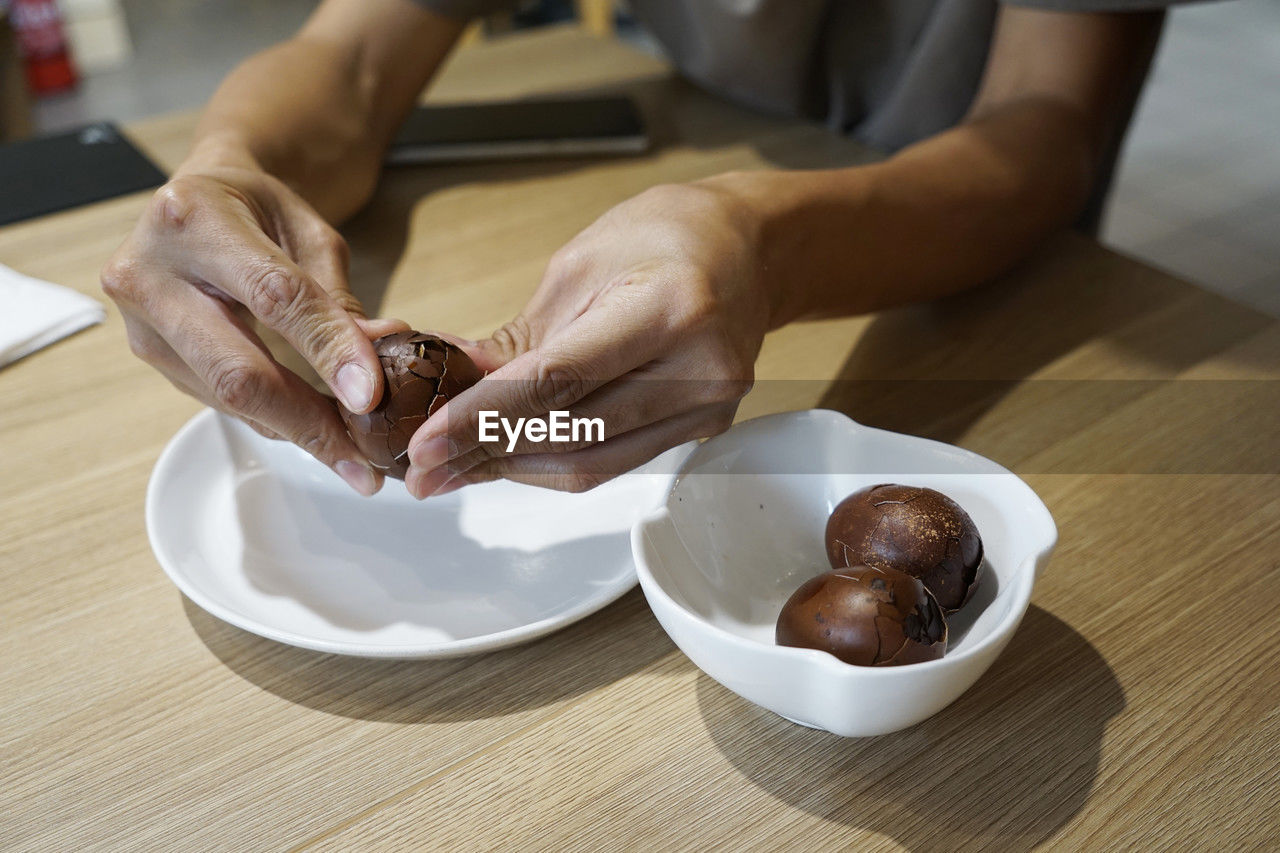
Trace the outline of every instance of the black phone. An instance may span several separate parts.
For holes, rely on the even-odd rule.
[[[99,123],[63,133],[0,145],[0,225],[6,224],[158,186],[166,181],[166,175],[126,139],[112,123]]]
[[[636,104],[628,97],[592,97],[420,106],[408,117],[386,155],[387,164],[411,164],[640,153],[649,148],[649,138]]]

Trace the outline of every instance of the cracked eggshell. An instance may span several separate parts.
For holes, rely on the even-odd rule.
[[[901,571],[860,565],[838,569],[811,579],[796,590],[783,607],[776,624],[776,641],[779,645],[827,651],[845,663],[862,666],[893,666],[936,660],[945,654],[949,630],[938,602],[919,580]]]
[[[386,387],[379,405],[368,414],[354,414],[339,404],[340,413],[353,440],[372,465],[391,477],[403,480],[408,469],[408,445],[414,433],[442,405],[479,381],[483,374],[466,353],[456,346],[435,335],[411,331],[384,336],[373,342],[386,378]]]
[[[946,612],[954,612],[964,605],[972,594],[983,554],[982,542],[975,524],[962,507],[946,495],[930,488],[892,484],[880,484],[853,493],[839,503],[829,517],[825,534],[827,554],[833,568],[863,564],[874,567],[898,569],[921,580]]]

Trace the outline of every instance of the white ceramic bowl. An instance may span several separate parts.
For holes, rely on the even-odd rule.
[[[1046,563],[1058,537],[1051,515],[1032,489],[1011,472],[978,455],[947,444],[865,427],[834,411],[811,410],[769,416],[745,422],[708,441],[691,454],[673,480],[665,503],[633,527],[632,546],[641,586],[656,617],[680,649],[709,676],[746,699],[794,721],[845,736],[878,735],[911,726],[944,708],[973,684],[1009,642],[1027,608],[1036,576]],[[784,602],[802,582],[828,569],[823,540],[826,520],[836,503],[857,489],[885,481],[932,487],[952,497],[971,515],[983,538],[986,565],[973,601],[949,619],[951,638],[946,656],[936,661],[893,667],[851,666],[824,652],[776,646],[774,624]]]

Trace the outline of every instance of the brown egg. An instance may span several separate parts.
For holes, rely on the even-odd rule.
[[[411,331],[388,335],[373,341],[386,378],[386,387],[379,406],[367,414],[354,414],[339,404],[339,409],[352,439],[373,465],[391,477],[402,480],[408,469],[408,448],[411,437],[427,418],[448,400],[458,395],[481,379],[483,374],[466,353],[454,345],[434,335]]]
[[[920,581],[900,571],[860,565],[838,569],[811,579],[796,590],[783,607],[776,625],[776,640],[779,645],[815,649],[828,652],[846,663],[864,666],[893,666],[940,659],[946,651],[948,631],[941,607]]]
[[[881,484],[853,493],[836,506],[826,525],[826,545],[829,561],[834,568],[862,564],[882,568],[894,568],[920,579],[947,613],[957,611],[972,595],[983,554],[982,541],[970,516],[954,501],[934,489],[893,484]]]

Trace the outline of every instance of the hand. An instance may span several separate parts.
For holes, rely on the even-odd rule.
[[[347,248],[341,236],[285,184],[249,164],[184,168],[158,191],[132,233],[102,270],[102,287],[122,310],[132,351],[166,376],[175,386],[211,407],[237,417],[265,436],[290,440],[332,468],[361,494],[374,494],[383,481],[347,436],[334,402],[275,361],[250,325],[251,314],[297,349],[352,412],[369,412],[382,394],[383,375],[370,338],[406,327],[394,321],[369,321],[347,286]]]
[[[681,442],[722,432],[730,426],[740,400],[752,384],[754,362],[770,320],[770,303],[762,283],[757,249],[759,227],[747,206],[713,182],[657,187],[613,208],[554,255],[539,287],[524,311],[485,342],[464,347],[489,376],[439,410],[417,431],[410,446],[411,468],[405,483],[418,498],[499,477],[569,491],[582,491],[627,471]],[[503,418],[546,417],[551,410],[569,410],[574,417],[602,418],[606,429],[603,442],[536,443],[524,439],[507,453],[507,441],[479,442],[480,411],[498,411]]]

